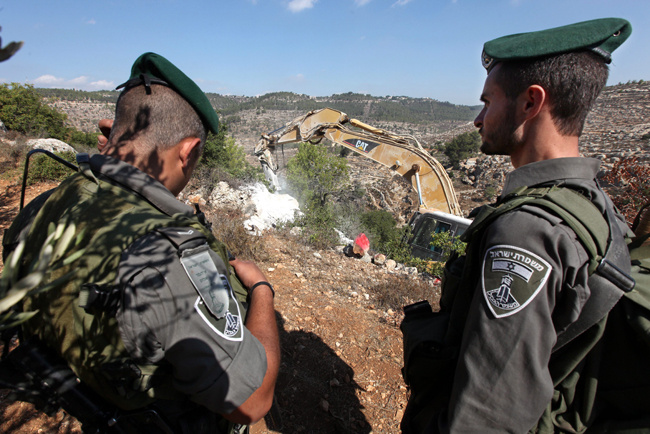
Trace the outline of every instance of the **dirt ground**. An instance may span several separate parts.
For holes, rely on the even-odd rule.
[[[383,268],[348,257],[337,251],[316,251],[280,236],[267,235],[265,243],[268,259],[258,264],[276,288],[276,309],[281,338],[282,362],[277,386],[275,419],[268,417],[253,426],[252,433],[399,433],[399,425],[407,399],[407,390],[401,377],[402,345],[399,324],[401,320],[401,309],[391,309],[378,302],[376,288],[418,286],[426,285],[436,292],[435,282],[417,282],[418,277],[390,274]],[[7,391],[0,390],[0,433],[81,433],[80,423],[61,411],[51,417],[35,410],[31,404],[6,400]],[[0,179],[0,229],[6,228],[18,211],[20,187],[18,179],[5,174]],[[28,190],[26,202],[52,186],[38,185]]]

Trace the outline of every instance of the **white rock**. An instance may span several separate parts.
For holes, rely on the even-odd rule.
[[[336,232],[339,238],[339,243],[343,245],[343,246],[354,243],[353,242],[353,240],[347,237],[346,237],[344,233],[337,229],[335,229]]]
[[[222,206],[228,206],[243,209],[250,200],[250,196],[239,190],[232,189],[226,182],[221,181],[215,185],[209,197],[209,200],[212,204]]]
[[[302,228],[298,227],[292,227],[290,231],[289,231],[292,236],[299,236],[302,232]]]
[[[373,258],[374,265],[375,264],[379,266],[384,265],[386,262],[386,257],[384,254],[378,253]]]
[[[259,183],[252,186],[247,187],[248,196],[254,207],[253,215],[250,220],[259,230],[265,230],[278,223],[289,222],[293,220],[296,214],[300,214],[299,204],[297,200],[288,194],[274,193],[269,192],[264,184]],[[243,223],[247,225],[248,220]]]
[[[33,149],[41,149],[46,150],[52,152],[71,152],[76,153],[76,150],[71,146],[66,143],[56,139],[50,138],[46,139],[35,139],[27,141],[27,146]]]
[[[417,268],[415,267],[405,267],[405,272],[410,275],[416,275],[418,272]]]

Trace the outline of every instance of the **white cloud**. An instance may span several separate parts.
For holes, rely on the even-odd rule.
[[[301,73],[299,73],[291,77],[291,80],[297,82],[301,82],[305,81],[305,76]]]
[[[97,90],[113,90],[116,86],[116,84],[112,81],[102,80],[98,80],[100,81],[95,81],[90,83],[89,85]]]
[[[392,6],[392,7],[399,6],[403,6],[411,2],[413,0],[397,0]]]
[[[98,90],[110,90],[115,88],[114,81],[100,80],[89,82],[89,77],[85,76],[80,76],[69,80],[51,75],[47,74],[30,81],[37,87],[62,88],[70,88],[89,91]]]
[[[361,7],[371,2],[373,0],[354,0],[354,3],[359,7]]]
[[[38,85],[51,86],[59,85],[65,82],[65,80],[61,78],[58,78],[52,75],[43,75],[33,80],[34,84]]]
[[[81,77],[78,77],[68,81],[69,84],[76,85],[83,85],[87,83],[88,81],[88,77],[84,76],[79,76]]]
[[[314,5],[318,0],[291,0],[288,4],[288,8],[290,11],[295,13],[300,12],[306,9],[312,8]]]
[[[87,21],[86,20],[86,24],[95,25],[96,23],[95,19],[91,19]]]

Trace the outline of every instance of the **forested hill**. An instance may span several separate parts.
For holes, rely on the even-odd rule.
[[[402,96],[395,96],[377,97],[365,94],[351,93],[337,94],[327,97],[313,97],[287,92],[276,92],[246,99],[208,94],[215,107],[226,117],[236,115],[239,111],[252,109],[265,110],[290,110],[305,112],[326,107],[333,107],[346,113],[351,117],[364,119],[370,121],[387,121],[417,123],[450,120],[468,121],[474,119],[481,106],[462,106],[427,98],[414,98]]]
[[[369,122],[388,121],[416,124],[437,121],[472,121],[480,109],[480,106],[469,106],[457,105],[428,98],[415,98],[400,96],[377,97],[365,94],[351,93],[337,94],[327,97],[316,97],[288,92],[275,92],[255,97],[221,95],[213,93],[206,93],[209,99],[226,122],[231,121],[237,122],[238,115],[242,112],[251,110],[260,111],[269,111],[273,110],[305,112],[326,107],[333,107],[346,113],[351,117],[359,118]],[[65,101],[107,103],[111,104],[116,102],[119,91],[96,91],[92,92],[64,89],[36,89],[44,97]]]

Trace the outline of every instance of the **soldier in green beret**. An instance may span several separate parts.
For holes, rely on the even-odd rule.
[[[601,301],[609,292],[596,285],[589,253],[574,230],[556,213],[542,206],[520,205],[491,219],[496,210],[521,195],[544,195],[559,189],[583,196],[574,201],[597,209],[598,219],[609,222],[609,246],[620,251],[618,266],[629,273],[629,258],[623,237],[629,229],[595,179],[601,161],[579,156],[579,141],[586,117],[607,80],[611,53],[630,36],[631,27],[627,20],[613,18],[594,20],[542,31],[512,35],[486,42],[481,59],[488,74],[480,100],[485,104],[474,122],[482,138],[481,151],[489,155],[509,155],[514,169],[508,176],[497,204],[481,209],[464,239],[468,241],[466,256],[451,259],[446,265],[440,314],[408,317],[402,325],[405,335],[405,377],[412,391],[402,423],[403,432],[584,432],[587,428],[614,433],[623,427],[650,429],[648,396],[639,392],[619,395],[618,401],[607,390],[614,386],[632,391],[639,380],[647,392],[650,388],[649,376],[611,371],[613,356],[609,346],[615,341],[610,309],[623,292],[614,288],[611,305]],[[443,339],[426,338],[429,346],[414,350],[410,342],[419,337],[407,330],[430,316],[428,327]],[[608,225],[601,230],[607,239]]]
[[[218,116],[200,88],[168,60],[154,53],[145,53],[134,62],[131,75],[117,101],[115,120],[99,123],[107,137],[100,143],[100,154],[78,156],[79,171],[45,196],[32,202],[22,211],[3,240],[5,256],[22,233],[28,236],[23,261],[27,265],[37,256],[52,222],[64,221],[74,223],[85,249],[82,256],[48,273],[50,282],[72,270],[73,278],[28,299],[23,308],[39,312],[24,325],[25,338],[36,338],[63,356],[80,380],[119,410],[111,424],[127,432],[222,433],[245,430],[245,426],[262,418],[271,407],[279,363],[279,340],[273,304],[274,290],[256,264],[235,258],[211,232],[203,214],[175,198],[187,184],[200,157],[208,130],[218,132]],[[110,430],[90,417],[88,429]],[[63,257],[74,257],[76,247],[72,247]]]

